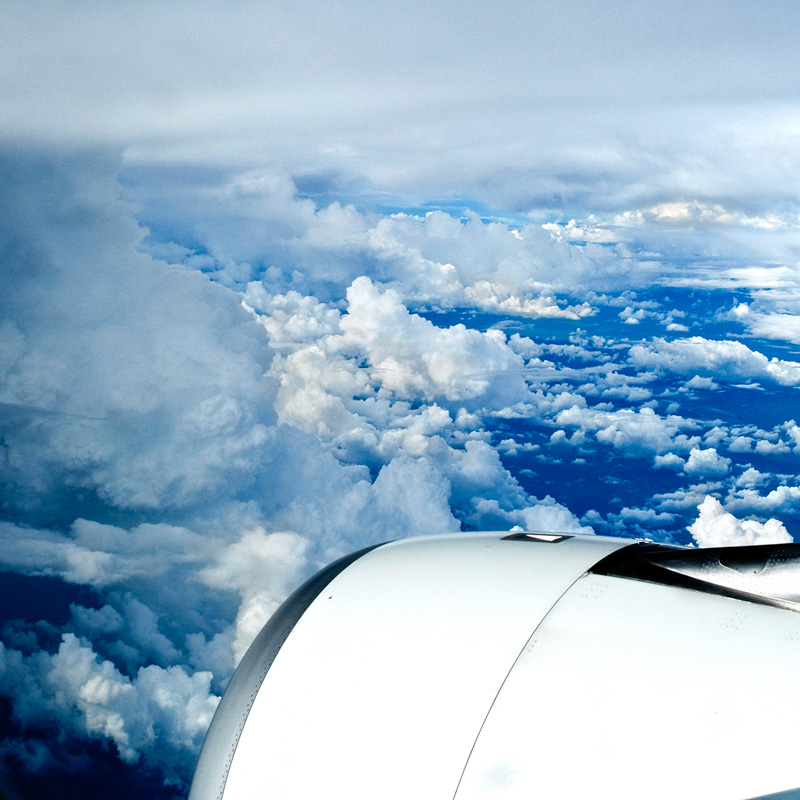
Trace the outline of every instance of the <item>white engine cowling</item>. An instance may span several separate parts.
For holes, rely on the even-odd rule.
[[[800,704],[800,544],[697,550],[598,536],[498,532],[412,538],[367,549],[333,563],[293,594],[265,626],[236,670],[209,729],[191,789],[190,800],[521,800],[567,798],[720,798],[800,798],[800,765],[794,733]]]

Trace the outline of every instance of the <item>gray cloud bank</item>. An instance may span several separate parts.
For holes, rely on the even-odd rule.
[[[42,0],[6,3],[4,45],[0,71],[5,109],[25,132],[75,136],[183,136],[194,127],[205,140],[221,129],[248,129],[277,120],[300,127],[325,123],[348,128],[378,112],[427,113],[438,106],[448,112],[486,106],[486,97],[508,104],[577,103],[589,105],[666,102],[739,102],[798,99],[796,83],[782,65],[793,60],[799,10],[792,2],[772,2],[767,9],[744,2],[650,3],[574,3],[565,8],[542,2],[484,4],[400,2],[387,6],[363,2],[291,3],[149,1],[132,6]]]
[[[364,188],[361,199],[420,202],[457,197],[477,199],[503,211],[535,215],[638,211],[669,201],[720,201],[730,213],[796,213],[798,88],[788,64],[793,63],[799,10],[793,2],[773,2],[768,7],[739,2],[570,4],[567,8],[545,3],[420,3],[290,3],[149,1],[131,6],[50,0],[22,3],[5,3],[0,62],[0,134],[4,139],[125,148],[130,164],[181,163],[267,167],[312,180],[337,180],[342,190]]]

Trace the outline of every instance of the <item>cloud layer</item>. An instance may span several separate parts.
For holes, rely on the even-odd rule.
[[[33,576],[49,576],[94,589],[97,605],[72,604],[68,621],[57,626],[18,619],[3,627],[3,696],[9,700],[19,732],[38,731],[3,752],[10,764],[58,764],[63,737],[109,741],[123,759],[160,771],[168,782],[185,782],[216,699],[250,641],[292,586],[331,558],[374,541],[474,526],[581,528],[575,516],[550,498],[538,502],[506,471],[474,411],[523,401],[529,392],[519,375],[497,385],[488,376],[520,369],[524,362],[497,330],[483,333],[458,325],[441,328],[407,310],[398,292],[360,276],[348,285],[344,312],[298,292],[270,296],[256,283],[244,298],[196,271],[166,264],[141,251],[142,234],[120,194],[111,158],[39,156],[24,152],[5,157],[2,240],[4,280],[16,290],[5,294],[0,389],[3,464],[2,568]]]

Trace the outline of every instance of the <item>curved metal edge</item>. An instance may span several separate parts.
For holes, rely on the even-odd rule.
[[[524,643],[522,648],[514,659],[493,698],[480,725],[464,764],[452,800],[458,800],[459,792],[474,752],[489,718],[512,672],[545,621],[565,596],[586,574],[594,572],[597,567],[611,560],[618,554],[636,547],[637,543],[621,545],[621,548],[598,560],[594,566],[576,575],[563,590],[541,617]],[[536,534],[529,532],[524,532],[502,537],[502,541],[543,541],[547,543],[554,543],[575,538],[574,534]],[[529,538],[537,535],[551,537],[543,539]]]
[[[302,615],[328,584],[355,561],[385,543],[368,547],[339,559],[321,570],[296,590],[276,611],[258,634],[235,671],[214,715],[203,744],[187,800],[221,800],[235,751],[248,716],[257,694],[276,656]]]

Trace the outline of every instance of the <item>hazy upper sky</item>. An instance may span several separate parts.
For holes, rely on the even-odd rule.
[[[34,2],[5,3],[0,58],[0,132],[4,137],[64,144],[108,144],[124,149],[130,162],[173,161],[276,165],[294,172],[335,172],[379,190],[418,200],[439,196],[472,196],[497,206],[525,211],[562,199],[578,208],[586,195],[616,206],[658,191],[746,196],[791,191],[798,178],[794,150],[800,130],[796,43],[800,6],[792,2],[577,2],[571,3],[373,2]],[[520,184],[537,179],[537,190]]]
[[[604,108],[661,103],[714,104],[797,101],[800,90],[794,65],[799,7],[793,2],[615,2],[531,3],[423,2],[229,2],[33,2],[4,3],[2,74],[3,129],[10,133],[39,132],[52,139],[73,135],[126,142],[160,136],[176,141],[214,133],[233,137],[264,134],[263,126],[316,126],[369,128],[377,116],[407,114],[407,126],[466,113],[485,119],[503,112],[523,112],[538,108],[578,106]]]

